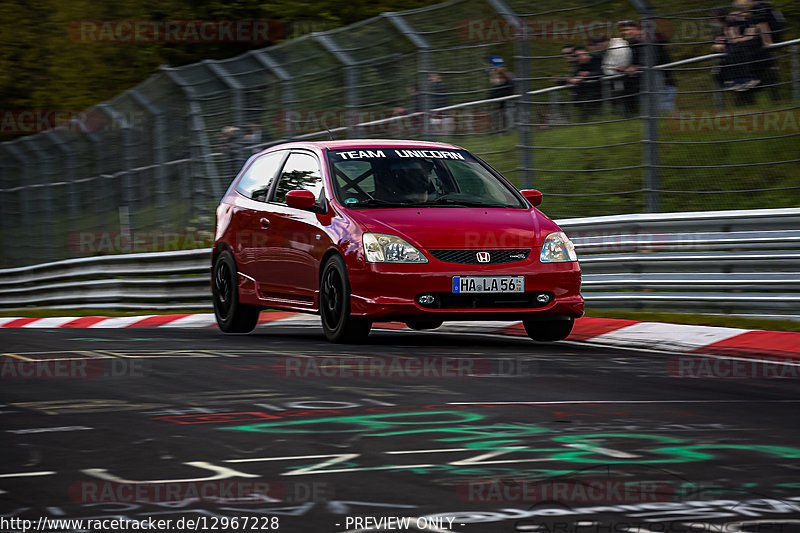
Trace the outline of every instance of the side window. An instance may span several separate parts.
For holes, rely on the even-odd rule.
[[[295,152],[289,156],[282,170],[274,198],[274,202],[284,204],[286,195],[289,191],[301,189],[311,191],[319,201],[323,186],[323,182],[321,172],[316,158],[310,154]]]
[[[260,201],[266,201],[266,197],[285,153],[284,151],[270,153],[260,157],[253,162],[237,184],[236,190],[243,195],[249,198]]]

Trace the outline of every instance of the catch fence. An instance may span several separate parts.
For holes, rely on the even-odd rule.
[[[304,36],[228,59],[164,68],[140,85],[51,130],[0,144],[0,266],[8,267],[97,254],[142,251],[131,244],[145,239],[148,252],[205,246],[213,236],[214,210],[219,198],[245,160],[256,151],[287,140],[372,137],[437,140],[461,145],[483,157],[521,187],[535,187],[546,193],[542,209],[552,217],[566,218],[632,213],[800,206],[800,39],[791,16],[769,50],[772,60],[759,60],[759,84],[744,92],[724,85],[724,69],[739,68],[726,53],[712,53],[718,4],[673,0],[655,9],[643,0],[593,2],[565,8],[553,0],[537,3],[535,9],[518,0],[455,0],[425,8],[382,15],[351,26]],[[618,20],[637,19],[644,33],[638,91],[627,90],[632,76],[621,74],[578,86],[568,83],[573,68],[561,50],[568,44],[599,46],[597,36],[621,37]],[[500,57],[514,80],[507,95],[490,81],[491,59]]]

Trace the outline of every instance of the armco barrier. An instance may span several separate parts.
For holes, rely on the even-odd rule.
[[[654,308],[666,310],[768,315],[797,315],[800,308],[800,208],[626,215],[560,220],[559,224],[575,242],[583,273],[583,293],[589,306],[627,309]],[[24,315],[24,308],[125,308],[162,309],[210,306],[209,278],[210,248],[173,252],[130,254],[74,259],[11,269],[0,270],[0,309],[20,309]]]

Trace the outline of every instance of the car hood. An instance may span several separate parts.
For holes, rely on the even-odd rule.
[[[392,209],[349,210],[349,214],[368,231],[395,235],[426,249],[447,248],[451,249],[466,248],[532,248],[540,246],[545,235],[559,229],[557,225],[536,209],[480,208],[406,208]]]

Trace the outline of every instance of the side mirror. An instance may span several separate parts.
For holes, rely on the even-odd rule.
[[[535,207],[541,204],[543,199],[543,195],[540,191],[536,190],[520,190],[521,194]]]
[[[291,190],[286,195],[286,202],[289,207],[300,209],[308,210],[312,208],[316,205],[316,198],[312,192],[305,190]]]

